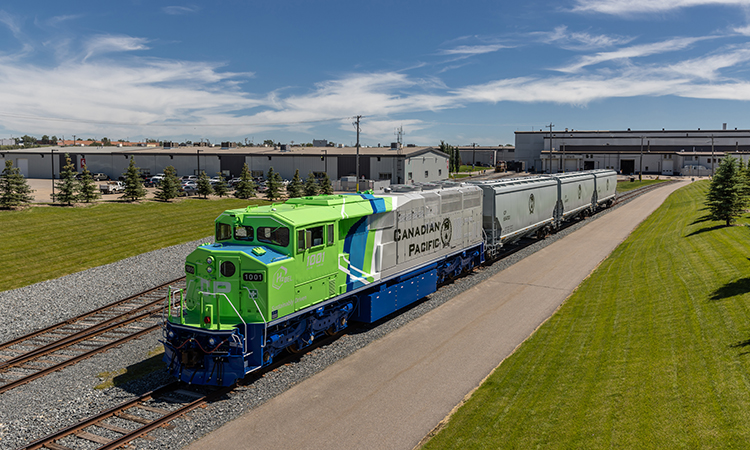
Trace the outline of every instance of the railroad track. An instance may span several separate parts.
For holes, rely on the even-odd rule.
[[[209,403],[219,400],[236,388],[237,383],[226,387],[188,386],[181,382],[175,381],[87,418],[66,428],[19,448],[19,450],[31,450],[43,448],[55,450],[71,450],[84,447],[89,448],[98,443],[97,450],[106,450],[120,448],[126,446],[134,440],[140,438],[152,440],[149,433],[159,428],[172,429],[171,421]],[[322,338],[299,354],[290,354],[256,372],[250,374],[240,381],[240,385],[247,385],[262,377],[267,373],[298,359],[307,352],[328,344],[344,334],[340,333]],[[81,441],[86,441],[82,446]]]
[[[156,330],[160,327],[160,315],[164,309],[169,286],[180,288],[184,287],[184,277],[141,293],[118,301],[78,316],[7,342],[0,344],[0,394],[4,392],[95,355]]]

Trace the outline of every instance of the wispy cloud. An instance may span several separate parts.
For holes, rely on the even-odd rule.
[[[584,32],[569,32],[566,25],[556,27],[552,32],[534,32],[529,34],[544,43],[555,45],[570,50],[579,50],[583,51],[601,49],[629,43],[634,39],[633,37],[598,35],[594,35]]]
[[[578,0],[572,11],[585,12],[594,12],[622,16],[629,16],[646,13],[659,13],[679,9],[705,5],[714,6],[720,5],[745,7],[750,6],[750,1],[746,0]]]
[[[499,44],[489,44],[487,45],[463,45],[459,46],[449,49],[442,50],[439,54],[446,55],[467,55],[469,56],[495,52],[501,49],[505,48],[509,48],[508,46]]]
[[[126,36],[100,35],[92,38],[85,44],[85,54],[84,61],[93,56],[106,53],[132,51],[139,50],[144,50],[148,48],[146,44],[149,40],[142,38],[137,38]]]
[[[178,15],[191,14],[196,12],[200,9],[196,6],[169,6],[161,8],[163,12],[169,15]]]
[[[577,58],[576,62],[554,69],[558,71],[571,73],[578,71],[585,67],[602,63],[604,62],[637,58],[674,51],[682,50],[701,40],[711,39],[709,37],[685,37],[681,38],[675,38],[660,42],[632,46],[619,49],[613,51],[597,53],[593,55],[587,55]]]

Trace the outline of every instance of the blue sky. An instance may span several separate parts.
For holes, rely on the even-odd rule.
[[[222,1],[182,3],[156,1],[11,1],[0,4],[0,138],[21,135],[120,139],[209,140],[308,142],[319,138],[349,145],[357,141],[352,117],[361,115],[362,145],[386,145],[395,139],[395,129],[403,126],[405,143],[436,145],[442,140],[455,145],[514,143],[514,130],[538,130],[553,122],[555,130],[690,129],[750,128],[750,0],[529,0],[524,2],[470,1]]]

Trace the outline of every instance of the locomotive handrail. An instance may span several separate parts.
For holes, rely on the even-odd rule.
[[[184,313],[183,309],[184,305],[184,293],[182,288],[173,290],[172,286],[169,285],[167,299],[168,297],[168,317],[175,317],[173,314],[173,300],[175,295],[179,293],[180,297],[179,304],[179,310],[180,324],[184,324]]]
[[[248,296],[254,303],[261,317],[264,324],[264,332],[263,343],[261,344],[261,348],[265,348],[266,344],[267,334],[267,323],[268,323],[265,318],[254,297],[250,295],[250,291],[248,287],[244,286],[242,287],[248,291]],[[247,331],[246,329],[246,333],[247,335]]]
[[[215,296],[220,295],[224,297],[230,305],[236,314],[240,319],[245,327],[244,326],[245,332],[245,345],[243,350],[243,354],[247,351],[248,347],[247,340],[247,325],[245,321],[225,293],[219,293],[199,291],[201,298],[201,304],[203,301],[203,294],[211,295]],[[221,322],[220,317],[220,310],[219,303],[217,300],[216,307],[216,316],[218,319],[217,324],[219,327]]]

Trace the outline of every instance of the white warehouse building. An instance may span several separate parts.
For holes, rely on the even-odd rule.
[[[623,174],[692,175],[704,176],[712,173],[724,157],[728,155],[748,161],[750,157],[750,130],[629,130],[623,131],[543,131],[516,131],[516,159],[523,160],[530,171],[549,173],[597,169],[613,169]]]

